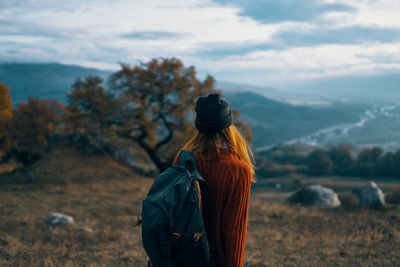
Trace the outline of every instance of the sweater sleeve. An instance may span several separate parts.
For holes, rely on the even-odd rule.
[[[248,167],[244,168],[241,168],[236,184],[233,188],[231,200],[227,205],[225,213],[225,224],[224,231],[226,255],[226,262],[228,267],[242,267],[244,260],[245,243],[247,227],[248,210],[251,184],[251,173]]]

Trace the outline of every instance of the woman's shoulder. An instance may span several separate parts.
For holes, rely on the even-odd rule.
[[[220,164],[222,168],[226,169],[227,176],[228,174],[234,183],[243,182],[251,182],[252,175],[251,174],[251,170],[249,166],[243,161],[238,158],[236,154],[234,151],[235,155],[228,158],[221,158],[221,160],[216,164]]]
[[[225,171],[223,177],[218,177],[224,181],[226,188],[231,188],[232,192],[236,192],[237,194],[241,194],[247,190],[251,185],[252,176],[251,171],[248,165],[242,161],[238,160],[231,161],[225,161],[223,167]]]
[[[233,160],[226,161],[222,161],[224,165],[225,163],[229,168],[229,169],[240,172],[250,172],[250,168],[244,161],[237,159],[231,159]]]

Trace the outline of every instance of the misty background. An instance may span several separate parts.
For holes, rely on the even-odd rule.
[[[187,65],[195,65],[199,78],[210,74],[217,80],[217,87],[241,114],[241,118],[251,125],[254,133],[254,146],[257,151],[281,143],[291,144],[298,142],[314,145],[323,145],[347,143],[362,146],[380,146],[386,150],[397,150],[400,133],[400,94],[400,22],[397,18],[400,6],[396,1],[338,0],[288,1],[184,1],[95,1],[70,1],[56,4],[52,1],[1,1],[0,8],[0,81],[10,87],[14,108],[21,101],[26,101],[28,95],[40,98],[55,98],[65,103],[67,92],[76,78],[91,75],[98,75],[105,78],[119,68],[119,63],[136,64],[160,57],[177,57]]]

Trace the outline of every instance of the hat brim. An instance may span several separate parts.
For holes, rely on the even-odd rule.
[[[233,124],[233,114],[231,110],[228,115],[225,118],[217,120],[212,121],[202,122],[198,121],[198,118],[196,118],[195,123],[196,129],[203,132],[217,132],[223,129],[227,128]]]

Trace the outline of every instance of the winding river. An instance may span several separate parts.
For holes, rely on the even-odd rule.
[[[340,124],[321,129],[311,134],[297,138],[280,142],[286,144],[293,144],[300,143],[312,145],[325,145],[331,143],[335,143],[335,139],[336,140],[342,139],[348,135],[351,130],[357,128],[361,128],[369,122],[376,119],[380,116],[384,116],[394,118],[400,118],[400,115],[390,112],[396,109],[396,105],[385,106],[381,106],[375,105],[370,109],[366,110],[358,122]],[[260,151],[267,150],[276,145],[277,144],[273,144],[256,149],[256,151]]]

